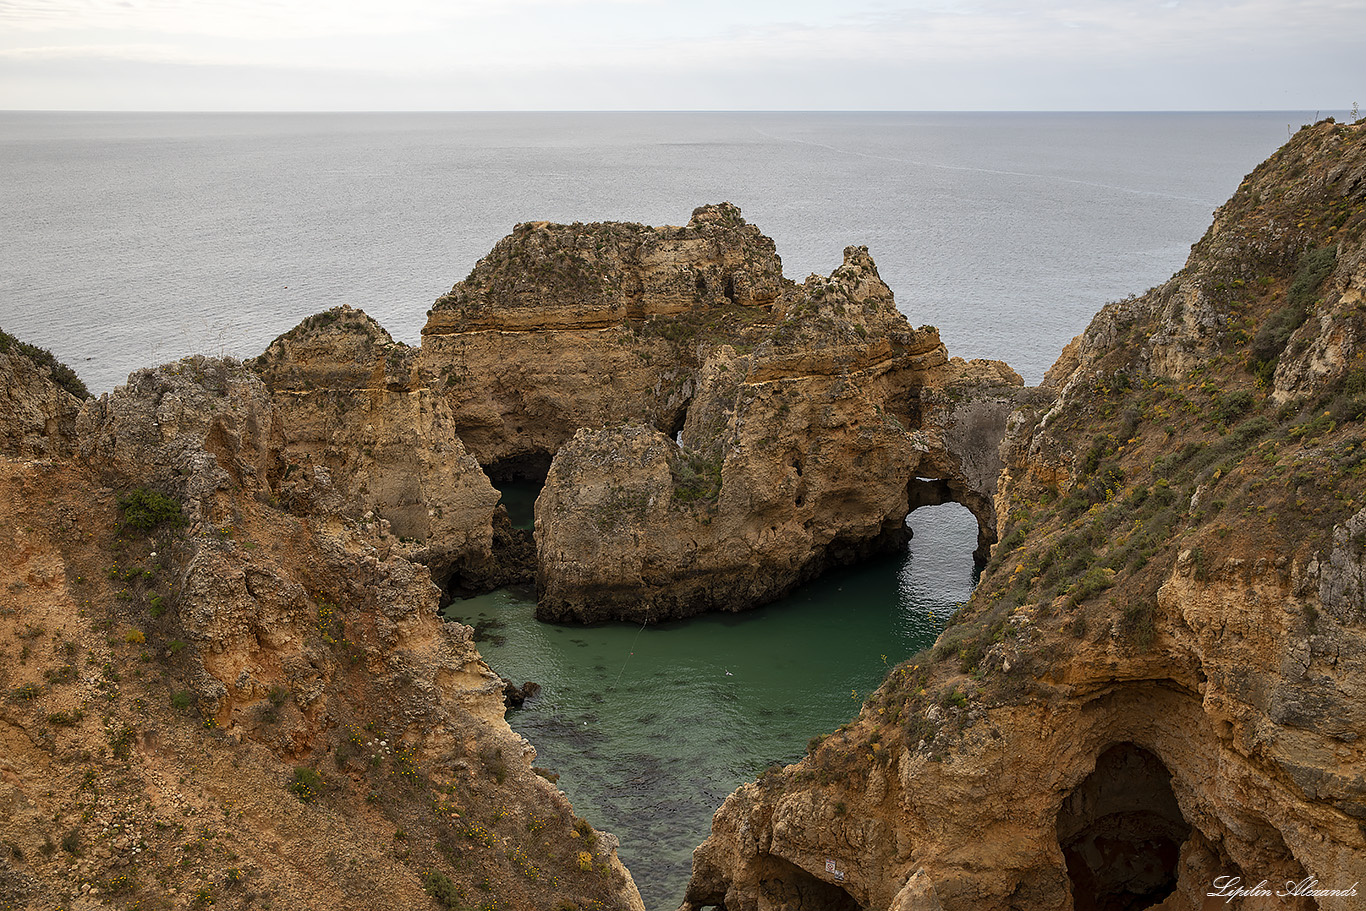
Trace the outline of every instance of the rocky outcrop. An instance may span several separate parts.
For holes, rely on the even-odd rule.
[[[289,508],[307,513],[341,513],[357,519],[367,516],[386,519],[394,535],[418,543],[411,556],[426,563],[440,579],[483,576],[493,559],[493,519],[499,495],[457,435],[446,399],[431,387],[418,367],[418,350],[394,343],[386,331],[363,312],[343,306],[311,317],[276,340],[251,365],[269,390],[281,434],[280,500]]]
[[[48,356],[47,363],[29,356],[24,349],[35,350],[0,331],[0,454],[14,458],[51,458],[70,454],[74,444],[76,417],[80,408],[80,400],[54,380],[55,368],[65,369]]]
[[[579,430],[635,421],[672,433],[685,408],[697,362],[690,345],[716,328],[717,321],[739,325],[762,317],[789,288],[771,240],[746,223],[737,208],[726,203],[697,209],[686,226],[658,228],[618,223],[556,225],[540,222],[520,225],[477,264],[469,276],[435,302],[423,331],[422,365],[445,395],[459,436],[480,463],[500,474],[543,477],[551,456]]]
[[[268,393],[258,377],[235,360],[196,356],[159,367],[141,369],[131,374],[127,384],[88,402],[77,422],[79,456],[92,471],[112,483],[152,486],[182,503],[188,521],[197,524],[210,520],[217,491],[232,488],[267,499],[276,494],[282,472],[282,431]]]
[[[1009,420],[995,505],[1001,536],[971,602],[932,648],[895,669],[852,724],[813,744],[807,759],[735,791],[718,812],[710,839],[697,850],[685,908],[1095,908],[1142,907],[1349,908],[1358,906],[1366,874],[1366,718],[1360,711],[1366,639],[1361,602],[1364,396],[1359,299],[1366,216],[1366,126],[1326,123],[1307,128],[1244,182],[1172,281],[1137,298],[1106,306]],[[1232,880],[1267,892],[1232,900],[1210,893]]]
[[[993,540],[996,449],[1021,380],[1001,363],[950,361],[933,328],[911,329],[864,247],[850,247],[843,265],[828,278],[813,277],[774,308],[775,322],[752,343],[697,345],[702,364],[676,440],[648,425],[582,430],[557,453],[537,505],[538,615],[546,619],[604,619],[661,620],[712,610],[739,610],[772,600],[830,568],[903,547],[910,536],[904,520],[914,507],[956,499],[978,514],[984,543]]]
[[[285,509],[291,435],[271,394],[254,372],[231,360],[192,359],[133,374],[128,385],[88,405],[80,418],[79,460],[24,465],[0,459],[0,508],[18,524],[4,529],[0,585],[24,598],[23,609],[0,611],[0,739],[0,838],[8,848],[0,876],[0,895],[36,906],[83,906],[109,895],[155,906],[194,903],[247,908],[275,902],[297,908],[422,906],[433,897],[450,906],[490,889],[509,908],[535,909],[566,904],[641,909],[639,894],[615,854],[615,840],[576,818],[565,796],[531,768],[535,753],[504,721],[504,687],[473,646],[471,628],[441,621],[430,571],[409,558],[419,545],[396,538],[387,518],[347,515],[358,488],[316,480],[306,508]],[[326,368],[295,353],[291,362],[321,378]],[[33,647],[50,630],[55,646]],[[361,326],[360,314],[338,316]]]
[[[919,506],[956,499],[979,516],[981,558],[995,535],[994,502],[999,442],[1022,382],[1004,364],[950,359],[933,328],[911,329],[864,247],[850,247],[838,270],[798,285],[784,278],[772,242],[724,203],[697,209],[686,226],[654,228],[627,224],[521,224],[431,309],[415,376],[445,399],[455,434],[495,483],[519,479],[546,482],[537,503],[536,554],[540,617],[559,620],[662,619],[717,609],[738,610],[774,599],[827,569],[905,545],[905,514]]]

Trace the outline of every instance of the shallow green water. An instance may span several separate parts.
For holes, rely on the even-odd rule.
[[[774,762],[790,763],[802,755],[809,737],[828,732],[856,715],[863,698],[877,686],[888,667],[933,642],[952,610],[971,593],[976,524],[964,508],[948,505],[918,509],[909,519],[915,534],[907,553],[832,574],[769,606],[738,614],[712,615],[661,625],[556,626],[535,622],[530,594],[507,590],[451,604],[446,615],[490,629],[479,647],[494,670],[516,682],[535,681],[544,687],[539,695],[508,715],[510,724],[538,748],[537,765],[555,771],[579,815],[622,839],[620,852],[651,911],[677,908],[691,871],[691,850],[709,834],[711,817],[727,794]]]
[[[500,499],[498,503],[507,509],[510,521],[514,528],[530,530],[534,528],[534,505],[543,484],[538,482],[524,481],[504,481],[499,484]]]

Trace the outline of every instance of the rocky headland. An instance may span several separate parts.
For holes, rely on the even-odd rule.
[[[432,307],[419,348],[397,343],[364,312],[343,306],[308,318],[248,362],[197,357],[139,372],[97,400],[46,353],[0,335],[0,739],[0,907],[641,908],[611,837],[581,820],[503,717],[508,688],[478,655],[471,628],[439,618],[441,600],[534,578],[542,619],[654,621],[765,604],[831,568],[905,546],[911,509],[954,500],[977,517],[980,586],[933,649],[896,667],[856,720],[729,797],[696,855],[686,908],[1200,908],[1216,876],[1345,889],[1366,878],[1366,728],[1361,687],[1366,609],[1366,320],[1363,316],[1366,126],[1323,123],[1305,129],[1242,184],[1175,278],[1145,295],[1107,306],[1033,390],[1003,363],[951,358],[932,327],[911,327],[865,248],[851,245],[831,275],[787,280],[772,242],[728,203],[699,208],[685,226],[523,223]],[[533,533],[513,528],[498,499],[507,482],[540,485]],[[1238,907],[1354,908],[1350,896],[1247,898]]]
[[[1324,122],[1305,128],[1242,183],[1176,277],[1143,295],[1106,306],[1010,419],[995,503],[1000,538],[972,599],[932,648],[895,668],[852,724],[811,742],[807,757],[736,791],[716,814],[711,837],[697,851],[685,908],[767,909],[862,908],[911,909],[1357,908],[1366,890],[1366,602],[1362,583],[1366,535],[1366,254],[1366,126]],[[1262,893],[1211,896],[1221,883]]]

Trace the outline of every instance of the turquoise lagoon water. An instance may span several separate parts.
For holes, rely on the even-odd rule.
[[[887,668],[933,642],[954,609],[972,593],[976,523],[964,508],[950,504],[919,509],[908,519],[915,535],[906,553],[831,574],[774,604],[739,614],[716,614],[659,625],[611,624],[581,627],[537,623],[532,593],[507,589],[450,605],[446,615],[486,630],[480,649],[494,670],[518,683],[534,680],[544,689],[509,717],[510,724],[538,748],[537,765],[554,771],[578,814],[622,839],[621,856],[631,870],[651,911],[678,907],[691,869],[691,850],[708,835],[711,817],[727,794],[774,762],[789,763],[803,755],[809,737],[828,732],[855,716],[864,697],[879,684]]]

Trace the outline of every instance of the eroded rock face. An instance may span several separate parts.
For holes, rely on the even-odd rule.
[[[81,458],[50,479],[0,463],[0,497],[11,506],[36,487],[45,496],[19,508],[36,532],[28,553],[43,556],[42,592],[51,602],[31,618],[71,632],[56,660],[103,662],[112,683],[122,678],[117,669],[150,664],[162,673],[129,684],[138,696],[125,708],[116,695],[88,727],[108,730],[129,810],[116,820],[130,839],[116,860],[103,851],[79,875],[109,883],[136,857],[133,843],[155,841],[172,809],[217,814],[225,797],[185,796],[187,777],[208,761],[234,796],[233,844],[242,855],[269,868],[247,872],[295,907],[392,907],[392,903],[421,904],[429,894],[469,894],[480,881],[511,907],[533,909],[567,903],[639,910],[639,894],[616,856],[615,840],[577,820],[563,794],[530,768],[536,751],[504,721],[503,683],[474,649],[471,629],[437,616],[438,587],[386,518],[348,515],[373,462],[341,462],[350,473],[332,486],[327,467],[316,465],[307,509],[286,510],[288,465],[310,455],[309,415],[343,435],[360,433],[359,420],[380,418],[356,404],[376,389],[346,372],[378,370],[364,341],[354,350],[325,339],[315,360],[289,348],[273,360],[282,393],[290,380],[334,383],[319,398],[280,406],[256,374],[236,362],[194,359],[139,373],[82,412]],[[81,773],[56,759],[24,755],[17,778],[0,783],[0,801],[55,820],[70,809],[51,784]],[[152,488],[184,503],[185,526],[169,516],[147,529],[116,522],[114,492],[99,485]],[[388,388],[398,415],[413,423],[368,438],[394,446],[400,471],[422,466],[424,426],[397,389]],[[89,502],[90,533],[75,529],[39,505],[57,496]],[[43,868],[29,892],[51,897],[65,888],[63,871]],[[24,577],[39,579],[30,557],[1,569],[13,591]],[[479,856],[477,877],[454,860],[458,836]],[[23,674],[65,683],[76,671],[37,667]],[[418,870],[396,862],[391,844],[423,860]],[[30,713],[5,729],[36,730],[44,715]],[[84,725],[82,705],[74,702],[61,724]],[[342,408],[316,416],[339,386]],[[365,317],[341,312],[352,336]],[[96,624],[121,630],[117,639],[92,632]],[[162,891],[148,882],[141,896],[150,900]],[[312,810],[312,822],[294,818],[303,806]],[[43,683],[24,691],[46,699]],[[18,636],[7,619],[0,634]]]
[[[180,500],[191,523],[204,521],[217,491],[232,486],[251,495],[272,496],[282,473],[280,450],[282,431],[266,388],[255,374],[234,360],[196,356],[155,368],[144,368],[130,374],[128,384],[87,403],[77,421],[79,455],[95,471],[126,484],[156,487]]]
[[[386,331],[361,311],[340,307],[312,317],[274,341],[252,364],[270,392],[281,434],[280,500],[293,510],[307,512],[339,512],[357,519],[367,515],[382,517],[396,536],[419,543],[413,554],[440,575],[480,576],[492,559],[493,517],[499,495],[458,437],[446,399],[433,390],[418,367],[418,351],[394,343]]]
[[[762,314],[792,285],[783,275],[772,241],[744,221],[738,209],[726,203],[699,208],[684,227],[658,227],[619,223],[556,225],[540,222],[520,225],[434,306],[423,330],[422,365],[447,398],[458,435],[482,466],[526,457],[545,461],[580,429],[638,421],[669,431],[684,409],[697,359],[687,349],[704,327],[702,314],[711,309]]]
[[[50,371],[14,349],[0,351],[0,454],[17,458],[50,458],[69,454],[73,447],[76,418],[80,408],[80,401],[53,381]]]
[[[647,425],[580,432],[557,453],[537,505],[538,615],[547,619],[667,619],[712,610],[740,610],[771,600],[830,568],[903,547],[910,535],[903,521],[911,508],[955,499],[977,513],[984,542],[994,540],[993,502],[998,443],[1021,380],[1002,363],[950,361],[933,328],[911,329],[864,247],[850,247],[840,268],[827,279],[813,277],[775,308],[776,318],[765,334],[747,344],[717,343],[704,351],[685,419],[675,440]]]
[[[1366,881],[1366,753],[1362,549],[1362,322],[1357,307],[1366,212],[1366,127],[1324,123],[1304,130],[1239,188],[1178,277],[1141,297],[1106,306],[1009,420],[995,502],[1002,535],[971,602],[933,648],[896,668],[854,722],[814,746],[805,760],[732,793],[697,853],[685,907],[1047,908],[1209,907],[1217,877],[1236,877],[1245,888],[1266,880],[1273,893],[1234,900],[1245,908],[1353,908]],[[1291,883],[1358,894],[1278,895]]]

